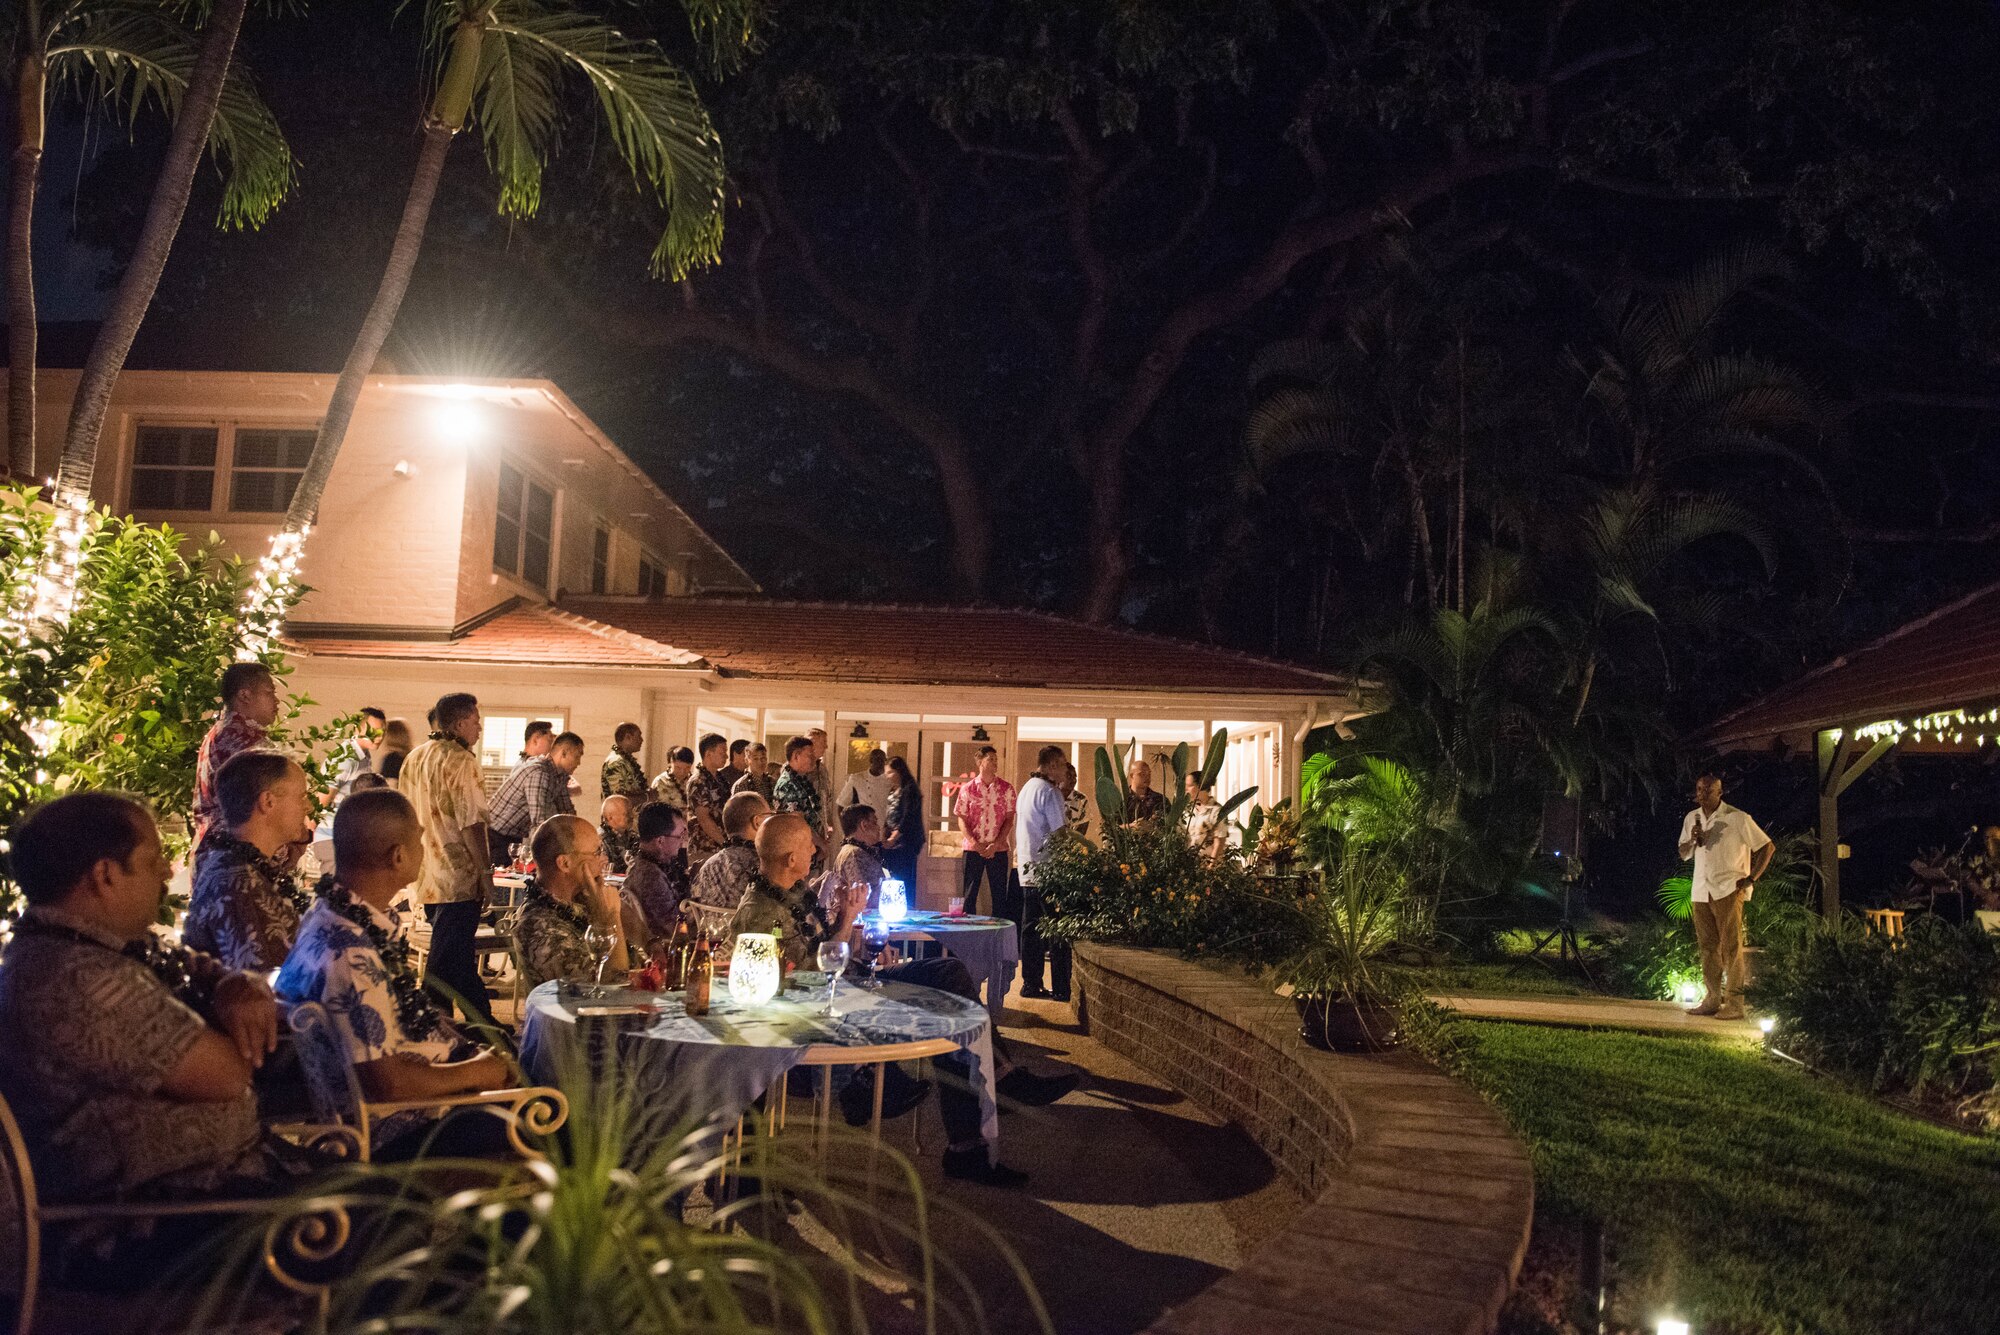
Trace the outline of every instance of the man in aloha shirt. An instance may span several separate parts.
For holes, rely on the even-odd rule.
[[[643,732],[637,723],[626,722],[619,725],[614,734],[613,748],[602,763],[600,777],[602,799],[620,793],[637,803],[642,800],[647,789],[643,768],[635,757],[643,746]]]
[[[28,905],[0,962],[0,1089],[19,1120],[40,1190],[58,1201],[236,1191],[243,1176],[264,1176],[252,1073],[276,1047],[278,1011],[261,976],[225,970],[219,961],[183,946],[169,947],[152,935],[170,872],[153,817],[141,802],[122,793],[80,792],[56,799],[22,817],[11,829],[10,871]]]
[[[405,945],[405,928],[392,906],[396,894],[419,875],[425,856],[424,834],[411,803],[397,790],[377,789],[353,793],[334,816],[336,882],[327,882],[302,921],[297,942],[277,978],[277,994],[289,1007],[313,1001],[325,1007],[368,1100],[392,1102],[503,1088],[514,1082],[504,1059],[467,1041],[435,1007],[407,962],[399,975],[383,950]],[[371,1157],[379,1161],[407,1159],[421,1153],[455,1157],[507,1154],[508,1146],[501,1122],[483,1112],[440,1120],[425,1110],[406,1110],[372,1123]]]
[[[881,817],[866,803],[846,807],[840,814],[844,842],[836,852],[830,872],[823,878],[820,897],[823,907],[832,908],[843,886],[862,885],[869,890],[864,912],[873,913],[878,910],[881,887],[886,874],[880,851],[882,836]]]
[[[683,746],[671,749],[667,756],[667,767],[654,777],[650,789],[650,800],[664,803],[685,811],[689,808],[688,786],[692,778],[696,762],[694,750]]]
[[[279,716],[279,701],[275,677],[265,664],[254,662],[238,662],[225,669],[221,677],[222,713],[204,737],[198,754],[194,808],[196,846],[204,839],[210,826],[222,820],[214,789],[215,777],[228,760],[242,751],[269,747],[269,728]]]
[[[621,891],[640,909],[643,932],[635,937],[628,922],[627,935],[635,956],[648,941],[670,937],[679,923],[681,903],[687,898],[689,887],[686,860],[682,855],[689,835],[686,814],[663,803],[649,803],[640,809],[637,822],[638,845]]]
[[[824,762],[829,750],[829,739],[825,729],[816,727],[809,730],[807,735],[813,746],[814,762],[811,771],[812,781],[819,794],[822,817],[821,835],[823,849],[832,846],[835,828],[835,785],[831,772]]]
[[[746,771],[732,785],[731,794],[754,793],[764,799],[767,804],[774,800],[774,787],[776,776],[768,761],[768,748],[762,743],[751,744],[746,753]]]
[[[786,745],[786,764],[774,784],[772,805],[775,811],[797,813],[805,820],[814,840],[815,849],[812,870],[816,873],[824,869],[827,838],[825,831],[825,803],[820,789],[813,776],[817,762],[814,743],[806,736],[793,736]]]
[[[1133,759],[1128,766],[1128,786],[1130,794],[1125,815],[1127,827],[1162,818],[1165,811],[1166,801],[1163,795],[1152,787],[1152,766],[1142,759]]]
[[[1089,807],[1087,799],[1078,786],[1078,774],[1075,764],[1066,762],[1063,779],[1059,787],[1064,801],[1065,815],[1064,831],[1076,838],[1082,839],[1087,836]]]
[[[515,950],[529,989],[555,978],[580,983],[597,981],[598,968],[585,939],[591,927],[611,932],[614,944],[603,973],[607,979],[624,979],[631,967],[619,895],[603,880],[606,864],[596,829],[579,816],[554,816],[535,832],[533,850],[537,870],[515,928]]]
[[[983,878],[988,883],[995,908],[1008,894],[1016,796],[1012,785],[998,775],[998,749],[988,744],[977,751],[977,776],[959,786],[954,808],[963,838],[963,891],[967,913],[978,913],[978,891]]]
[[[724,807],[723,822],[727,841],[724,847],[708,859],[693,879],[691,894],[693,902],[710,908],[735,910],[756,878],[758,863],[753,840],[771,814],[770,804],[754,790],[736,793]]]
[[[612,871],[622,875],[629,873],[631,862],[636,855],[638,839],[633,801],[621,794],[602,800],[599,829],[601,846]]]
[[[416,885],[432,929],[425,974],[426,983],[453,993],[467,1021],[496,1028],[474,950],[474,939],[492,887],[488,802],[475,749],[484,727],[476,697],[455,692],[440,698],[434,713],[438,730],[408,754],[398,779],[399,789],[410,801],[424,830],[424,857]]]
[[[306,897],[292,874],[287,850],[309,834],[308,776],[296,762],[274,751],[249,751],[234,756],[217,775],[216,788],[223,818],[196,852],[191,899],[182,934],[187,946],[220,958],[229,967],[265,973],[280,966],[293,945]]]
[[[690,867],[697,869],[727,841],[721,819],[723,807],[729,798],[733,775],[727,766],[727,741],[721,734],[708,734],[700,740],[700,765],[687,786],[684,810],[689,819],[688,860]]]

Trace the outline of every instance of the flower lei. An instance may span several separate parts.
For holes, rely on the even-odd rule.
[[[275,891],[289,902],[301,918],[310,910],[313,896],[299,885],[295,876],[285,870],[274,860],[265,855],[255,846],[218,826],[212,829],[204,841],[204,846],[213,845],[219,853],[238,859],[264,877]]]
[[[347,889],[330,875],[321,878],[317,892],[335,914],[362,931],[381,959],[394,998],[399,1026],[408,1037],[420,1041],[437,1037],[444,1020],[415,973],[407,940],[384,929],[366,905],[357,903]]]
[[[151,932],[120,947],[111,946],[88,934],[68,926],[29,915],[15,923],[14,933],[41,934],[113,951],[144,966],[172,993],[191,1004],[204,1004],[212,999],[215,979],[197,979],[191,966],[194,952],[189,947],[170,945]]]

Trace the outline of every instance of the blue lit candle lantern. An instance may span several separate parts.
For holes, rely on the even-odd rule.
[[[905,884],[897,878],[885,878],[880,887],[877,916],[885,923],[903,922],[908,916],[908,904]]]

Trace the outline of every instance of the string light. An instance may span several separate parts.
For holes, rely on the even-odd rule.
[[[1855,738],[1869,743],[1923,741],[1928,732],[1934,742],[1943,744],[1948,736],[1955,745],[1964,743],[1966,727],[2000,723],[2000,708],[1972,711],[1960,708],[1939,711],[1911,720],[1886,719],[1856,729]],[[1982,747],[1987,744],[1987,731],[1977,731],[1975,744]],[[1837,741],[1841,733],[1835,729],[1834,736]]]
[[[239,619],[242,632],[237,654],[239,662],[261,659],[274,648],[298,586],[298,569],[303,542],[312,529],[309,524],[296,531],[281,531],[274,535],[268,552],[259,562],[248,585]]]
[[[45,479],[51,518],[40,559],[10,605],[0,610],[0,635],[17,646],[35,637],[47,640],[66,627],[76,607],[84,547],[93,523],[93,508],[85,492],[60,493],[53,478]],[[61,731],[60,726],[53,718],[27,718],[21,726],[39,755],[49,753]],[[19,663],[9,668],[8,676],[20,679]],[[11,703],[0,699],[0,711],[11,712]],[[46,649],[29,650],[46,658]],[[38,774],[37,782],[46,782],[46,777]]]

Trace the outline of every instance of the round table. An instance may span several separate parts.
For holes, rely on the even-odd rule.
[[[931,988],[887,981],[876,991],[843,982],[831,1017],[823,1016],[826,986],[793,987],[761,1006],[738,1005],[719,979],[706,1016],[687,1016],[682,992],[651,993],[612,988],[604,998],[566,995],[560,982],[543,983],[525,1000],[520,1060],[533,1081],[559,1086],[610,1054],[645,1094],[647,1118],[663,1131],[692,1124],[727,1129],[796,1065],[860,1065],[958,1048],[966,1053],[980,1101],[982,1131],[990,1147],[998,1140],[997,1086],[990,1016],[975,1002]]]
[[[939,912],[911,910],[902,920],[884,923],[877,915],[863,915],[859,921],[865,931],[883,931],[891,942],[926,941],[938,943],[965,963],[974,978],[985,982],[985,1006],[996,1028],[1020,957],[1018,929],[1011,920],[973,915],[954,916]]]

